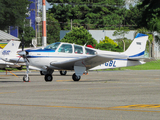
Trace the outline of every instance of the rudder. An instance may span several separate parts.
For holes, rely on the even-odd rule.
[[[148,39],[148,35],[140,33],[139,32],[129,47],[124,53],[126,55],[130,57],[140,57],[144,56],[146,45]]]

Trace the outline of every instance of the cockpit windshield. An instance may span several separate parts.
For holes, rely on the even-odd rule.
[[[55,42],[57,43],[53,43],[45,47],[44,49],[49,49],[56,50],[60,44],[60,42]]]

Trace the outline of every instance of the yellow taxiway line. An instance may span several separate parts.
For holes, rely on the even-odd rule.
[[[33,105],[19,104],[6,104],[0,103],[0,105],[11,106],[19,106],[34,107],[43,107],[58,108],[65,108],[80,109],[84,109],[99,110],[111,110],[120,111],[124,111],[139,112],[158,112],[159,114],[160,111],[154,110],[140,110],[126,109],[119,109],[121,108],[125,108],[128,106],[124,106],[112,107],[83,107],[69,106],[58,106],[44,105]],[[155,108],[153,107],[157,105],[150,105],[149,106],[153,106],[151,107]],[[149,105],[144,105],[142,106],[147,106],[145,107],[149,108],[147,107]],[[160,106],[159,104],[158,106]]]

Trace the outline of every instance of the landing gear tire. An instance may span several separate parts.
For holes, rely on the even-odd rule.
[[[66,75],[67,73],[67,71],[60,71],[61,76],[62,75]]]
[[[47,74],[46,76],[45,74],[45,80],[46,82],[50,82],[54,79],[53,78],[51,74]]]
[[[81,76],[78,76],[74,73],[72,76],[73,81],[79,81],[81,78]]]
[[[26,74],[23,78],[24,83],[25,82],[29,82],[29,77],[27,78]]]

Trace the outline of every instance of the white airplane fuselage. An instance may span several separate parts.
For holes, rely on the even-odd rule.
[[[63,66],[59,65],[57,66],[56,64],[60,64],[66,61],[71,61],[77,58],[82,59],[80,58],[85,58],[97,55],[102,56],[108,56],[102,60],[100,61],[104,61],[103,63],[99,65],[100,64],[95,65],[94,60],[90,60],[94,62],[92,63],[90,63],[81,61],[80,65],[81,64],[84,64],[88,69],[86,70],[93,70],[104,69],[122,67],[138,65],[146,63],[142,61],[129,60],[126,58],[130,57],[122,53],[107,51],[99,50],[90,48],[83,46],[81,46],[83,51],[82,53],[78,54],[74,52],[70,53],[64,52],[65,53],[61,52],[58,51],[61,46],[65,44],[67,45],[69,43],[60,43],[59,47],[55,50],[48,49],[32,50],[27,50],[28,53],[27,58],[29,60],[29,64],[40,69],[45,70],[49,67],[50,68],[60,70],[74,70],[74,66],[70,66],[66,68],[62,65]],[[85,48],[86,50],[86,48],[93,51],[94,53],[93,55],[87,54]],[[74,44],[70,44],[72,45],[73,52],[74,50]],[[97,59],[96,57],[95,59]],[[55,64],[55,67],[54,65]]]
[[[122,67],[140,65],[146,63],[142,60],[145,60],[144,56],[146,44],[148,37],[147,35],[139,33],[135,38],[129,47],[125,52],[115,52],[100,50],[74,44],[68,43],[59,42],[51,44],[43,49],[30,50],[26,50],[19,53],[20,56],[23,57],[27,67],[27,72],[31,66],[34,69],[42,71],[45,76],[45,80],[48,81],[52,81],[52,74],[55,69],[58,70],[73,70],[76,72],[72,75],[72,79],[75,81],[79,81],[81,77],[82,74],[87,70],[94,70],[112,68]],[[28,71],[25,77],[24,75],[24,81],[28,81],[29,80],[28,75]]]

